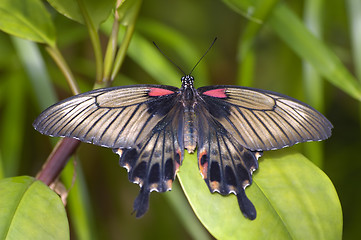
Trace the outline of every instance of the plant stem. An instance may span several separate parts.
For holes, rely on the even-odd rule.
[[[105,56],[104,61],[104,72],[102,80],[102,84],[106,85],[104,86],[109,86],[111,82],[110,81],[110,75],[113,65],[113,64],[117,49],[117,45],[119,29],[119,20],[118,22],[116,18],[113,24],[112,31],[109,39]]]
[[[125,34],[121,45],[118,51],[115,61],[113,70],[111,76],[110,81],[112,82],[115,78],[119,71],[124,61],[129,44],[134,31],[134,24],[130,24],[132,25],[127,26]]]
[[[83,0],[77,0],[78,4],[79,7],[84,19],[85,24],[88,30],[89,34],[93,47],[95,57],[96,67],[96,82],[100,83],[102,81],[103,65],[102,53],[101,46],[97,30],[94,25],[88,13],[85,5]]]
[[[115,58],[113,70],[111,74],[110,82],[112,82],[115,78],[119,71],[121,67],[125,57],[132,37],[134,32],[136,20],[141,6],[142,2],[143,1],[139,0],[132,3],[134,4],[131,10],[130,9],[132,17],[129,18],[129,22],[127,25],[125,33],[123,38],[122,43],[119,48],[116,58]]]
[[[42,170],[37,174],[36,179],[43,181],[46,185],[50,185],[59,175],[61,171],[62,171],[71,155],[73,154],[80,143],[78,140],[69,138],[64,138],[58,142],[51,153],[43,166]]]
[[[119,26],[119,15],[117,11],[115,11],[115,17],[112,28],[112,31],[108,42],[106,51],[104,59],[104,71],[101,83],[96,82],[94,86],[94,88],[106,87],[110,86],[111,82],[110,79],[110,74],[114,63],[114,59],[117,51],[118,42]],[[119,7],[122,2],[121,0],[118,0],[116,5],[116,9]]]
[[[80,91],[77,83],[69,67],[57,47],[48,46],[45,48],[49,54],[53,59],[63,73],[73,94],[75,95],[80,93]]]

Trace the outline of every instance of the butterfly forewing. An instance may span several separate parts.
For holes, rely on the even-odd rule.
[[[268,91],[243,87],[229,86],[211,86],[209,87],[202,87],[197,89],[200,95],[200,101],[204,102],[206,108],[241,145],[251,150],[258,151],[277,149],[293,145],[300,142],[324,140],[331,135],[332,124],[321,114],[311,107],[293,98],[280,94]]]
[[[137,142],[142,140],[156,125],[175,104],[177,101],[176,97],[178,88],[168,86],[150,85],[138,85],[134,86],[119,87],[95,90],[69,98],[50,107],[43,112],[35,121],[33,125],[40,132],[44,134],[59,137],[73,137],[85,142],[112,148],[129,147],[135,146]]]

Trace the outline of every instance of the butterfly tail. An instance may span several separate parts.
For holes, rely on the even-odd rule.
[[[238,202],[240,209],[245,217],[250,218],[248,219],[253,220],[256,218],[257,214],[256,210],[254,206],[250,200],[248,198],[245,193],[244,189],[243,189],[236,194]]]
[[[139,218],[141,217],[148,211],[149,207],[149,199],[150,193],[149,189],[145,188],[146,187],[141,187],[139,194],[136,198],[133,205],[134,212],[136,213],[136,217]]]

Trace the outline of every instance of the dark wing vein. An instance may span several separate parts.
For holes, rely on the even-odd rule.
[[[103,138],[106,135],[110,135],[108,134],[107,133],[110,128],[114,123],[120,116],[123,112],[125,108],[124,108],[119,111],[113,111],[113,114],[108,117],[108,119],[111,119],[109,123],[105,125],[105,127],[103,131],[101,131],[100,130],[101,134],[99,138],[98,142],[101,142]],[[115,115],[117,116],[114,116]]]
[[[52,133],[48,135],[55,136],[57,135],[59,131],[57,132],[56,133],[57,128],[61,127],[61,125],[65,120],[73,117],[74,119],[73,113],[78,106],[83,104],[92,99],[85,99],[85,100],[81,102],[78,104],[73,104],[68,106],[64,106],[64,108],[60,111],[56,111],[50,112],[50,114],[45,116],[47,117],[42,120],[44,122],[42,127],[43,129],[39,129],[39,131],[44,129],[46,133],[48,132]],[[66,115],[64,115],[64,113],[67,109],[71,109],[70,108],[72,109],[68,111]],[[47,122],[49,123],[45,125],[46,121]],[[87,108],[82,109],[85,111],[86,109]],[[64,127],[66,124],[65,122]]]
[[[265,112],[264,118],[268,117],[268,120],[265,120],[265,123],[271,125],[267,127],[269,128],[268,129],[272,130],[277,132],[278,130],[278,136],[279,135],[283,136],[278,138],[278,140],[275,134],[274,137],[276,141],[279,145],[287,145],[287,142],[290,142],[291,140],[284,129],[283,129],[275,119],[270,116],[270,112]],[[274,128],[271,127],[274,126]],[[282,143],[279,142],[282,141]],[[283,135],[280,134],[282,133]],[[273,126],[272,124],[273,122]]]
[[[127,116],[128,118],[124,125],[122,127],[119,131],[116,137],[115,138],[112,146],[116,146],[116,143],[120,140],[118,139],[122,136],[121,135],[124,131],[124,130],[134,117],[138,110],[139,110],[140,106],[141,105],[137,105],[134,110],[133,109],[128,110],[130,111],[134,111],[128,116]],[[125,108],[126,110],[126,107]]]

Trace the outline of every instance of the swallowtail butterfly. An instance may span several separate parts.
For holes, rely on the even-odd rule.
[[[193,85],[194,79],[190,74],[182,77],[182,87],[158,85],[133,85],[99,89],[73,96],[55,104],[47,109],[32,124],[38,132],[51,136],[75,138],[81,141],[113,149],[120,157],[120,165],[128,170],[129,180],[140,185],[140,192],[134,203],[137,218],[143,216],[149,208],[149,196],[152,191],[163,192],[171,190],[177,172],[182,163],[185,149],[192,154],[196,149],[200,172],[210,191],[226,195],[233,193],[237,196],[240,209],[245,216],[252,220],[256,218],[256,211],[254,206],[245,194],[245,188],[252,183],[252,174],[258,167],[258,159],[264,151],[283,148],[300,142],[325,140],[331,135],[332,124],[320,113],[308,105],[288,96],[269,91],[245,87],[223,85],[202,87],[195,89]]]

